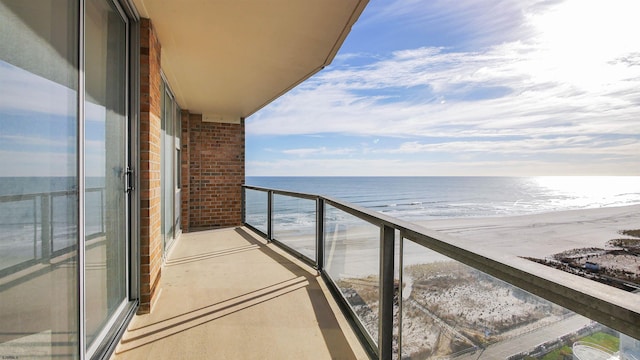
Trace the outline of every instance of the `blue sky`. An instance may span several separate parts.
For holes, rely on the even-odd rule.
[[[523,175],[640,175],[640,43],[636,40],[640,30],[640,3],[634,0],[589,1],[585,0],[553,1],[492,0],[450,1],[441,0],[425,1],[410,0],[382,1],[371,0],[331,65],[289,93],[247,119],[246,172],[248,176],[271,175],[381,175]]]
[[[77,94],[75,90],[42,77],[0,60],[0,78],[2,82],[0,101],[0,169],[6,170],[0,176],[35,176],[45,174],[52,176],[72,176],[76,174],[77,132]],[[98,177],[105,177],[105,123],[107,116],[106,107],[87,100],[85,104],[85,172],[87,176]]]

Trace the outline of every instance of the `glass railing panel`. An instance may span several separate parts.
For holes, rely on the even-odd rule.
[[[101,236],[104,236],[105,230],[104,198],[104,188],[92,188],[90,189],[86,189],[85,194],[85,234],[86,238],[93,238]]]
[[[284,195],[273,194],[273,232],[272,237],[315,262],[316,256],[316,200],[298,198]]]
[[[268,214],[268,192],[249,189],[245,189],[245,222],[258,230],[262,231],[266,235],[268,231],[267,225],[268,226],[267,220]]]
[[[379,265],[380,243],[380,228],[327,204],[325,210],[325,247],[324,251],[325,261],[324,269],[340,291],[343,296],[374,343],[377,343],[379,311]]]
[[[0,235],[0,271],[33,260],[41,256],[39,213],[40,202],[36,196],[19,198],[13,199],[9,196],[0,198]]]
[[[401,345],[402,359],[568,359],[625,359],[640,359],[640,341],[621,334],[578,314],[426,248],[404,238],[403,249],[403,274],[401,295],[402,309]],[[639,296],[630,292],[629,296]]]
[[[69,214],[73,214],[77,216],[77,195],[73,194],[62,193],[60,194],[51,194],[51,221],[52,243],[52,252],[58,252],[70,248],[76,244],[77,240],[77,226],[68,222],[66,218]]]

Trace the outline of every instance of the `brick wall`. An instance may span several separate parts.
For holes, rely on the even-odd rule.
[[[244,121],[237,124],[203,122],[200,114],[191,114],[186,110],[181,113],[182,130],[181,173],[182,202],[181,206],[182,228],[185,232],[204,229],[241,225],[242,187],[244,180],[244,148],[245,144]],[[161,58],[161,46],[150,19],[142,19],[140,26],[140,157],[140,231],[140,302],[139,313],[146,313],[150,311],[161,274],[162,258],[161,211],[161,101],[162,97]]]
[[[183,205],[182,210],[183,230],[188,231],[241,225],[242,197],[242,187],[244,183],[245,171],[245,152],[244,119],[238,124],[203,122],[200,114],[189,114],[188,118],[183,116],[183,150],[183,179],[186,175],[188,179],[188,190],[183,187]],[[188,158],[188,168],[185,172],[186,163]]]
[[[161,186],[160,182],[161,144],[161,85],[162,81],[160,72],[161,56],[161,46],[150,19],[142,19],[140,26],[140,152],[141,159],[140,164],[140,231],[140,302],[139,313],[149,312],[157,284],[160,278],[162,258],[161,233]]]
[[[190,172],[189,161],[190,157],[189,137],[189,119],[190,115],[187,110],[181,110],[181,158],[180,160],[181,172],[181,229],[185,232],[189,232],[190,198]]]

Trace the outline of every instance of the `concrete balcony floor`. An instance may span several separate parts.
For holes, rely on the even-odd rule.
[[[113,360],[139,359],[364,359],[368,357],[316,271],[272,244],[268,244],[248,229],[240,227],[183,234],[173,247],[163,268],[158,291],[150,314],[135,316],[112,357]]]

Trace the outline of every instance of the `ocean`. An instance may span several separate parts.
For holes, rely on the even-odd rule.
[[[51,238],[50,252],[63,252],[73,248],[77,241],[77,215],[78,204],[76,179],[72,177],[0,177],[0,274],[12,267],[38,260],[44,257],[42,239],[43,215],[50,211],[49,228],[45,229]],[[86,180],[87,190],[85,196],[85,230],[87,238],[100,235],[104,230],[106,216],[102,210],[104,199],[104,178],[90,178]]]
[[[407,221],[417,221],[448,218],[509,216],[568,210],[632,205],[640,203],[640,177],[628,176],[575,176],[559,177],[549,176],[547,177],[246,177],[246,184],[277,189],[323,195],[336,198]]]
[[[246,184],[284,190],[324,195],[342,200],[407,221],[417,221],[448,218],[484,217],[520,215],[575,209],[583,209],[640,204],[640,177],[246,177]],[[51,210],[50,227],[53,251],[59,251],[75,246],[77,210],[76,184],[73,178],[0,178],[0,272],[5,268],[41,257],[42,210],[48,203]],[[275,202],[277,231],[311,232],[315,227],[315,204],[311,201],[304,201],[278,196]],[[85,226],[87,236],[98,235],[104,231],[104,214],[101,210],[104,199],[104,178],[87,178]],[[247,221],[266,231],[266,197],[263,192],[247,192]],[[344,222],[343,215],[334,211],[335,222]]]

